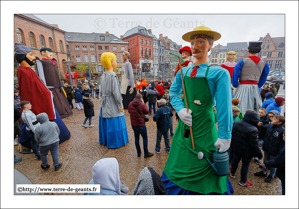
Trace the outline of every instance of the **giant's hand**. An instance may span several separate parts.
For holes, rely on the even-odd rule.
[[[188,126],[191,127],[192,125],[192,111],[189,109],[188,113],[186,108],[182,108],[184,109],[181,109],[178,113],[179,118]]]
[[[222,139],[218,138],[214,145],[218,148],[219,148],[219,152],[224,152],[228,150],[230,146],[231,140],[232,139]]]
[[[132,94],[134,90],[133,90],[132,86],[129,90],[129,93]]]

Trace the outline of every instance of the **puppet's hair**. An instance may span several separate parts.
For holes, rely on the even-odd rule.
[[[102,54],[101,57],[101,61],[102,65],[104,68],[108,68],[111,67],[112,63],[111,62],[112,59],[116,61],[116,55],[110,52],[106,52]]]
[[[226,60],[227,61],[235,61],[236,59],[236,54],[238,54],[234,51],[229,51],[228,53],[227,51]]]

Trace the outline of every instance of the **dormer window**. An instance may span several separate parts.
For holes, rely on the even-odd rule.
[[[104,36],[100,36],[100,41],[105,41],[105,37]]]

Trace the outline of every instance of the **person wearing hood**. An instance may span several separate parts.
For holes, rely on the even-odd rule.
[[[93,177],[89,184],[100,184],[100,192],[98,193],[84,193],[84,195],[118,195],[127,194],[129,189],[124,183],[120,181],[119,170],[119,166],[118,162],[116,158],[104,158],[99,160],[94,164],[92,172]]]
[[[268,106],[272,103],[276,101],[273,99],[273,93],[271,92],[269,92],[265,94],[266,101],[264,101],[261,107],[262,108],[267,108],[267,106]]]
[[[149,167],[145,167],[141,172],[139,176],[133,192],[133,195],[167,195],[165,187],[162,181],[161,182],[161,178],[156,172],[153,168]]]
[[[248,110],[244,117],[241,121],[236,121],[233,125],[232,136],[231,147],[233,154],[232,165],[230,175],[233,178],[235,178],[235,173],[238,167],[239,162],[242,158],[241,179],[239,185],[246,187],[251,187],[254,185],[247,181],[247,177],[249,165],[252,157],[258,157],[260,161],[263,157],[261,150],[259,148],[258,140],[259,136],[259,132],[257,126],[259,122],[260,118],[258,114],[254,111]]]
[[[148,151],[148,141],[147,130],[144,119],[140,116],[143,115],[143,116],[150,113],[147,107],[142,101],[142,96],[141,94],[137,94],[133,101],[129,103],[128,110],[130,117],[132,128],[134,132],[135,140],[135,145],[137,152],[137,156],[139,157],[141,156],[141,152],[139,140],[139,136],[141,135],[143,139],[144,158],[148,158],[154,155]]]
[[[58,152],[59,154],[59,137],[60,131],[56,123],[54,122],[49,121],[49,119],[47,113],[41,113],[36,116],[36,120],[41,124],[35,128],[35,132],[34,136],[36,140],[40,147],[40,155],[42,163],[41,162],[41,167],[42,169],[46,169],[50,167],[48,163],[47,156],[49,151],[51,152],[53,163],[54,168],[55,166],[55,171],[59,170],[63,163],[59,163]]]
[[[267,106],[266,111],[267,109],[267,113],[268,112],[272,110],[275,110],[279,112],[280,115],[281,113],[281,105],[282,107],[285,103],[285,98],[279,97],[277,97],[274,102]]]
[[[83,99],[81,94],[78,89],[75,89],[75,103],[78,110],[84,109],[82,103]]]
[[[83,98],[83,103],[84,109],[85,119],[82,125],[83,127],[87,128],[88,126],[85,125],[87,121],[87,119],[89,119],[89,128],[94,127],[94,125],[92,125],[92,118],[94,115],[94,105],[92,101],[90,99],[91,95],[88,93],[86,93]]]

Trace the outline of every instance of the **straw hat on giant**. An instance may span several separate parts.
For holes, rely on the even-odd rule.
[[[207,35],[213,37],[214,42],[215,41],[220,39],[221,38],[221,34],[215,31],[213,31],[209,28],[205,26],[201,26],[194,28],[193,31],[191,31],[187,33],[182,36],[183,40],[188,41],[186,42],[190,42],[191,41],[190,37],[193,35],[198,34],[202,34]]]

